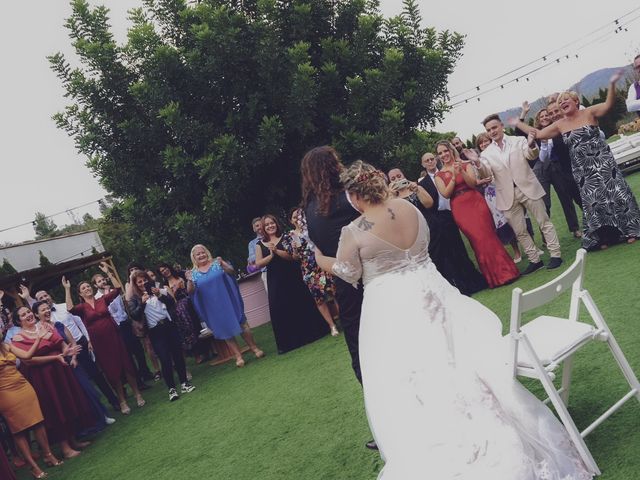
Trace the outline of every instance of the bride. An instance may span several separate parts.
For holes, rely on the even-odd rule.
[[[359,338],[365,402],[369,423],[385,464],[378,478],[386,480],[584,480],[594,478],[583,463],[561,424],[546,407],[513,378],[508,363],[508,347],[501,336],[501,322],[494,313],[476,301],[461,294],[440,275],[428,256],[429,230],[421,214],[409,203],[401,199],[389,199],[383,173],[358,160],[341,174],[341,180],[353,204],[363,215],[342,229],[337,258],[326,257],[317,252],[318,265],[355,285],[362,277],[365,287]]]

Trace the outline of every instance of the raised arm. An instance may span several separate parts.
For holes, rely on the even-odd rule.
[[[517,127],[529,135],[533,132],[535,133],[535,138],[539,140],[551,139],[561,134],[561,132],[556,122],[540,130],[528,125],[525,123],[520,121],[516,121],[513,126]]]
[[[21,284],[19,288],[19,292],[18,294],[29,307],[32,307],[36,300],[32,297],[30,293],[30,289],[26,286],[22,284]]]
[[[236,276],[236,273],[233,267],[227,262],[220,257],[217,257],[218,261],[219,261],[221,266],[225,272],[226,273],[234,277]]]
[[[108,276],[114,288],[121,288],[122,286],[114,272],[109,265],[102,261],[99,265],[100,270]]]
[[[607,96],[605,102],[593,105],[586,108],[594,117],[598,118],[603,116],[607,114],[613,107],[615,103],[616,91],[616,84],[622,77],[624,70],[619,70],[611,76]]]
[[[67,280],[65,276],[63,276],[61,282],[63,287],[65,291],[65,299],[67,310],[70,311],[72,310],[74,306],[73,301],[71,295],[71,285],[69,281]]]

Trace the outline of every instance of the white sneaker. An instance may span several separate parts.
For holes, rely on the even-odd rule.
[[[107,416],[105,416],[104,420],[107,425],[111,425],[115,423],[116,421],[115,419]]]
[[[191,393],[196,387],[187,382],[181,384],[181,392],[184,393]]]
[[[169,401],[172,402],[180,398],[175,388],[171,388],[170,390],[169,388]]]

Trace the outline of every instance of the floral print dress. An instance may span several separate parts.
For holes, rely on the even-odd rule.
[[[305,230],[301,235],[292,230],[283,236],[283,244],[289,254],[297,256],[300,262],[303,280],[307,286],[315,301],[318,305],[334,300],[336,293],[336,287],[332,276],[320,269],[317,264],[314,251],[315,247],[309,238]]]

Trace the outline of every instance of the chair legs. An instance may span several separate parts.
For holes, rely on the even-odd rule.
[[[588,292],[584,291],[582,294],[582,300],[586,308],[597,326],[605,332],[605,340],[609,348],[624,376],[632,390],[635,390],[635,397],[640,403],[640,383],[613,335],[609,329],[601,313]]]
[[[564,404],[568,407],[572,372],[573,362],[573,354],[563,361],[563,366],[561,386],[562,393],[560,395],[562,400]]]
[[[567,409],[566,405],[557,390],[547,371],[540,362],[528,338],[524,335],[522,342],[528,351],[530,358],[534,359],[534,368],[538,374],[538,378],[542,384],[561,421],[565,427],[569,436],[573,442],[586,466],[596,474],[600,475],[601,473],[585,442]],[[569,371],[571,365],[569,361]],[[565,376],[563,371],[563,381]]]

